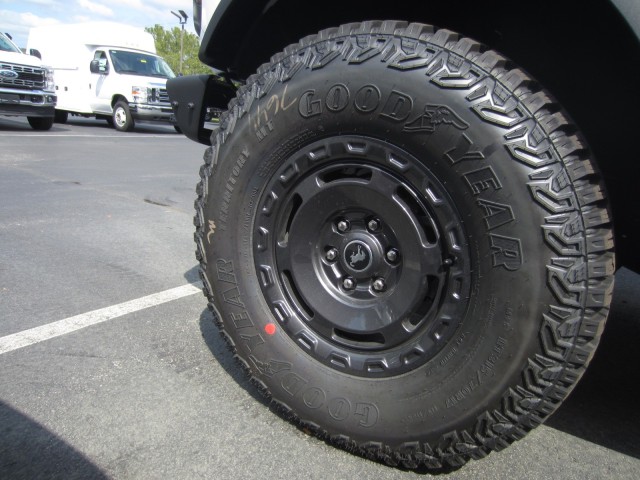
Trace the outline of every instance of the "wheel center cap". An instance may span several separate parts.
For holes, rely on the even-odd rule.
[[[343,257],[345,261],[351,269],[357,272],[361,272],[370,267],[373,261],[373,255],[371,249],[365,242],[358,240],[353,240],[346,245],[343,252]]]

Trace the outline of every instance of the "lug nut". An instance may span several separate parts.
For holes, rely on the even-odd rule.
[[[394,263],[398,260],[399,256],[399,253],[397,249],[393,248],[392,248],[388,250],[386,254],[386,258],[389,262]]]
[[[344,279],[343,280],[342,285],[345,290],[352,290],[355,288],[356,284],[354,280],[352,278],[348,277]]]
[[[338,256],[338,252],[337,249],[333,248],[332,248],[328,250],[325,255],[326,260],[332,262],[336,260]]]
[[[370,232],[375,232],[379,230],[380,228],[380,223],[379,221],[375,219],[372,219],[368,221],[367,227]]]
[[[452,258],[446,258],[443,262],[445,266],[449,266],[453,265],[454,261]]]
[[[340,232],[344,233],[345,232],[349,229],[350,226],[348,221],[344,220],[342,220],[337,223],[337,228]]]
[[[384,279],[383,278],[379,278],[374,281],[372,286],[375,291],[380,292],[384,291],[386,288],[386,283]]]

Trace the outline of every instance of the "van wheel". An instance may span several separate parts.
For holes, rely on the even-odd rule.
[[[205,157],[196,204],[196,249],[205,291],[221,331],[253,382],[283,416],[331,443],[387,464],[438,469],[462,464],[508,446],[546,419],[570,392],[594,354],[610,305],[614,268],[611,226],[603,189],[586,144],[552,97],[502,56],[452,32],[403,22],[370,22],[326,30],[287,48],[248,80],[223,115]]]
[[[41,131],[50,130],[53,125],[54,121],[54,117],[27,117],[28,122],[33,129]]]
[[[112,119],[113,119],[113,125],[116,130],[127,132],[133,130],[135,123],[130,111],[129,107],[127,102],[121,100],[117,101],[114,107]]]

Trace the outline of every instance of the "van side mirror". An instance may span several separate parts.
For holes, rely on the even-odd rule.
[[[91,73],[100,74],[108,74],[109,72],[109,67],[107,63],[103,60],[102,63],[100,60],[96,59],[91,61],[90,65],[90,69]]]
[[[39,50],[35,49],[30,49],[29,52],[30,55],[33,56],[38,57],[36,58],[42,59],[42,56]]]

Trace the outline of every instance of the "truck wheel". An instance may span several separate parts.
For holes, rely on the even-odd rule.
[[[284,417],[333,444],[386,463],[411,468],[449,468],[505,447],[545,420],[570,392],[592,358],[608,313],[614,272],[611,228],[603,189],[585,142],[554,99],[521,70],[473,40],[429,26],[396,22],[366,22],[323,31],[279,53],[241,88],[212,136],[213,145],[206,153],[196,205],[196,252],[206,295],[224,337],[259,390]]]
[[[126,132],[132,131],[135,125],[135,123],[130,111],[127,101],[118,100],[114,106],[112,120],[113,118],[113,125],[116,130]]]
[[[68,113],[67,111],[59,110],[55,110],[54,119],[54,123],[66,124],[68,119]]]
[[[51,128],[54,122],[54,117],[27,117],[28,122],[33,129],[41,131],[52,129]]]

